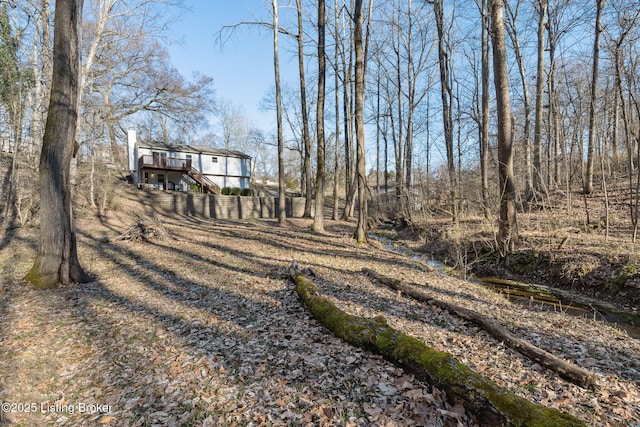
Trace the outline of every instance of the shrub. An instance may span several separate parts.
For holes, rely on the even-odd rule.
[[[252,189],[248,188],[244,188],[246,189],[242,189],[241,194],[243,196],[252,196],[253,194],[253,193]]]
[[[223,187],[221,191],[221,194],[224,195],[230,195],[231,193],[231,188],[229,187]]]
[[[238,196],[241,195],[242,189],[238,187],[232,187],[229,194],[232,195]]]

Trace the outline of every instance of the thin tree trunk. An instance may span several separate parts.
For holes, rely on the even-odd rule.
[[[546,0],[539,0],[538,7],[538,12],[537,55],[536,94],[534,135],[533,150],[533,187],[536,192],[541,192],[543,187],[542,182],[542,137],[544,93],[544,59],[545,37],[546,21],[548,4]]]
[[[325,145],[324,122],[326,69],[325,54],[325,0],[319,0],[318,6],[318,91],[316,116],[317,150],[316,181],[315,214],[312,229],[317,232],[324,232],[324,191],[325,169]]]
[[[378,216],[380,213],[380,170],[381,140],[381,128],[380,124],[381,108],[381,86],[380,82],[381,78],[380,71],[380,66],[378,63],[377,72],[376,104],[376,175],[376,212]]]
[[[3,222],[3,226],[6,227],[15,220],[17,214],[16,205],[17,200],[20,198],[19,179],[19,174],[18,159],[20,158],[21,140],[19,126],[13,125],[14,143],[13,154],[11,164],[5,178],[9,185],[6,191],[6,203],[1,213],[4,217]],[[10,120],[12,121],[16,120],[15,114],[9,114]]]
[[[441,94],[443,109],[443,126],[446,151],[450,190],[450,198],[452,219],[456,222],[459,220],[457,207],[458,203],[457,184],[454,157],[453,142],[452,95],[450,69],[450,55],[447,49],[447,44],[445,38],[443,0],[436,0],[433,2],[438,36],[438,58],[440,74],[441,90]]]
[[[549,23],[548,27],[549,41],[549,60],[548,83],[548,118],[549,127],[548,138],[548,160],[551,164],[547,170],[548,180],[548,188],[558,187],[559,182],[561,154],[560,141],[560,125],[558,95],[555,85],[556,55],[555,56],[557,41],[558,37],[553,28]],[[552,20],[549,17],[548,21]]]
[[[396,193],[399,219],[405,224],[408,224],[409,217],[408,208],[408,192],[405,179],[406,171],[406,151],[403,144],[404,138],[404,117],[402,104],[403,86],[403,82],[406,78],[403,73],[401,67],[401,54],[400,50],[401,44],[400,40],[401,34],[400,26],[396,25],[397,29],[393,40],[398,44],[394,48],[396,56],[396,80],[397,124],[397,137],[394,138],[396,153]]]
[[[406,135],[404,147],[405,153],[404,157],[405,165],[405,183],[404,187],[406,192],[405,205],[405,221],[410,224],[412,221],[411,208],[413,172],[413,124],[415,92],[415,77],[412,71],[413,64],[412,39],[412,1],[408,0],[408,10],[407,14],[408,24],[406,29],[407,33],[407,45],[406,49],[407,63],[406,75],[404,79],[407,83],[407,104]]]
[[[90,146],[91,154],[91,166],[89,180],[90,184],[89,195],[90,205],[94,210],[97,206],[95,200],[95,143],[92,138]]]
[[[73,217],[70,172],[71,161],[74,155],[76,127],[78,112],[80,57],[80,33],[82,10],[82,0],[57,0],[54,21],[54,48],[52,90],[51,99],[46,123],[40,160],[41,218],[38,248],[33,266],[24,278],[40,289],[54,288],[58,283],[65,284],[90,281],[90,277],[84,271],[78,259],[76,239]]]
[[[489,131],[490,97],[489,88],[490,84],[489,69],[489,31],[488,26],[489,22],[488,9],[488,0],[482,0],[481,23],[481,83],[482,87],[481,104],[481,127],[480,150],[481,182],[482,190],[482,201],[484,217],[488,219],[490,215],[489,200],[488,165],[489,161]]]
[[[635,244],[636,239],[637,219],[634,215],[633,202],[634,187],[633,182],[633,165],[631,143],[631,125],[626,103],[626,99],[622,87],[622,65],[619,52],[615,56],[616,88],[617,97],[619,97],[624,128],[627,152],[627,166],[629,169],[629,179],[628,186],[631,199],[630,204],[629,202],[631,220],[634,232],[632,234],[632,240]],[[623,40],[622,38],[617,42],[616,51],[618,52]]]
[[[34,66],[33,71],[35,78],[35,106],[32,129],[33,153],[39,152],[39,145],[41,144],[44,132],[46,116],[50,93],[49,85],[51,80],[52,68],[51,53],[50,8],[50,4],[49,0],[42,0],[40,9],[38,12],[40,16],[36,27],[41,26],[41,34],[34,34],[34,59],[40,56],[40,60],[34,60]],[[34,167],[37,167],[34,154]]]
[[[337,1],[334,1],[334,15],[335,37],[334,58],[335,66],[334,81],[335,87],[334,91],[335,122],[335,136],[334,159],[333,207],[332,218],[334,221],[339,219],[339,196],[338,192],[339,172],[339,152],[340,130],[340,115],[339,92],[339,70],[338,66],[339,62],[339,22],[338,5]]]
[[[304,65],[303,20],[301,0],[296,0],[298,28],[297,42],[298,52],[298,61],[301,105],[302,127],[303,151],[304,149],[303,160],[303,174],[305,185],[305,198],[304,217],[308,218],[311,217],[311,207],[312,203],[313,187],[311,183],[311,146],[309,132],[309,125],[306,94],[306,83]]]
[[[342,100],[344,136],[345,166],[345,205],[341,219],[345,221],[352,217],[351,213],[353,209],[354,196],[355,192],[355,183],[353,177],[353,164],[351,142],[352,138],[351,125],[352,118],[351,113],[350,102],[351,62],[351,58],[348,67],[346,58],[347,54],[344,44],[344,36],[341,43],[342,63],[342,72],[343,76],[342,83],[342,89],[343,95]],[[344,0],[343,2],[343,10],[346,6]]]
[[[274,57],[275,90],[276,94],[276,107],[277,129],[278,159],[279,192],[278,213],[278,224],[282,226],[286,221],[285,179],[284,147],[282,113],[282,99],[280,79],[279,57],[278,38],[278,5],[277,0],[272,0],[273,18],[273,35]]]
[[[605,216],[604,215],[605,223],[605,242],[608,241],[610,224],[609,220],[610,218],[610,209],[608,189],[607,184],[607,180],[605,172],[604,159],[605,148],[604,137],[602,143],[600,147],[600,167],[602,175],[602,188],[604,196],[604,200]]]
[[[388,193],[388,180],[389,176],[388,165],[388,138],[387,134],[388,128],[387,121],[389,116],[385,114],[385,131],[383,135],[384,143],[384,178],[385,194]]]
[[[363,0],[355,0],[354,26],[355,62],[355,117],[357,149],[357,165],[359,209],[357,226],[355,232],[354,237],[359,244],[367,242],[368,238],[367,234],[368,224],[366,168],[364,146],[365,148],[364,133],[364,96],[365,86],[363,36],[363,21],[362,4]]]
[[[602,31],[602,24],[601,20],[602,10],[604,6],[604,0],[596,0],[596,16],[595,33],[593,49],[592,75],[589,117],[589,129],[587,159],[584,186],[583,190],[586,195],[590,194],[593,189],[594,161],[593,157],[595,149],[595,123],[597,92],[597,85],[599,61],[599,45],[600,35]]]
[[[503,0],[491,0],[491,17],[494,75],[494,81],[496,96],[498,127],[498,163],[500,198],[500,210],[498,243],[500,252],[503,256],[514,249],[518,234],[516,217],[515,194],[515,186],[513,170],[512,134],[510,96],[509,91],[506,47],[504,31],[504,25]]]
[[[521,47],[516,25],[517,17],[517,9],[520,3],[516,7],[515,14],[507,1],[505,7],[508,12],[509,24],[507,27],[507,31],[512,40],[513,47],[519,72],[522,88],[523,95],[524,113],[523,141],[524,151],[525,173],[525,199],[530,200],[533,195],[533,176],[532,153],[531,128],[531,104],[529,90],[528,78],[525,67],[525,61]],[[487,124],[487,139],[488,137],[488,122]],[[484,4],[488,0],[483,0]],[[487,56],[488,54],[488,45],[487,47]],[[488,22],[483,25],[488,25]]]

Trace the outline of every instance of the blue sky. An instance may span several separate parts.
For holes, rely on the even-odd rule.
[[[198,72],[213,77],[217,97],[229,100],[243,108],[251,121],[257,126],[268,131],[275,127],[275,113],[259,111],[259,102],[274,85],[273,58],[273,40],[271,30],[249,26],[243,26],[235,31],[234,35],[221,47],[217,39],[217,33],[224,25],[231,25],[244,21],[270,21],[270,1],[264,0],[191,0],[191,12],[186,12],[181,21],[177,21],[172,24],[173,38],[182,39],[181,45],[174,44],[168,47],[174,65],[184,77],[191,78],[193,72]],[[292,76],[296,66],[290,53],[281,52],[281,65],[284,81]],[[286,45],[287,41],[281,38],[281,43]],[[282,9],[281,14],[288,12]]]

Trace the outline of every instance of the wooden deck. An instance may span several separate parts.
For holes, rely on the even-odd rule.
[[[158,169],[188,172],[192,169],[192,159],[171,158],[164,156],[142,155],[139,159],[138,164],[139,170],[148,169]]]
[[[166,171],[178,171],[192,178],[199,186],[201,191],[205,193],[220,194],[220,187],[193,167],[191,159],[171,158],[166,156],[144,155],[139,158],[138,165],[140,171],[147,169],[161,170]],[[165,188],[168,186],[165,181]]]

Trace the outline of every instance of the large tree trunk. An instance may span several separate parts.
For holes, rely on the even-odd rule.
[[[503,255],[514,249],[518,234],[516,217],[515,194],[515,186],[513,169],[512,136],[511,113],[505,38],[503,0],[491,0],[491,17],[494,75],[498,122],[498,158],[500,202],[499,234],[498,239],[499,251]]]
[[[52,89],[40,160],[41,217],[39,243],[35,261],[33,266],[24,278],[39,288],[45,289],[55,287],[58,283],[66,284],[91,280],[80,265],[77,254],[76,237],[73,219],[70,171],[71,161],[74,155],[78,109],[80,57],[80,25],[82,13],[82,0],[57,0],[54,21],[54,48]]]
[[[366,243],[368,239],[367,233],[368,223],[366,167],[365,165],[364,116],[364,100],[365,80],[364,67],[363,28],[362,0],[356,0],[355,5],[354,27],[355,37],[355,114],[357,153],[357,167],[358,203],[359,209],[357,226],[355,232],[354,237],[358,243]]]
[[[317,154],[316,177],[315,214],[312,229],[317,232],[324,232],[324,209],[325,165],[325,144],[324,121],[325,97],[326,70],[325,51],[325,4],[324,0],[318,1],[318,89],[316,122],[317,134]]]

